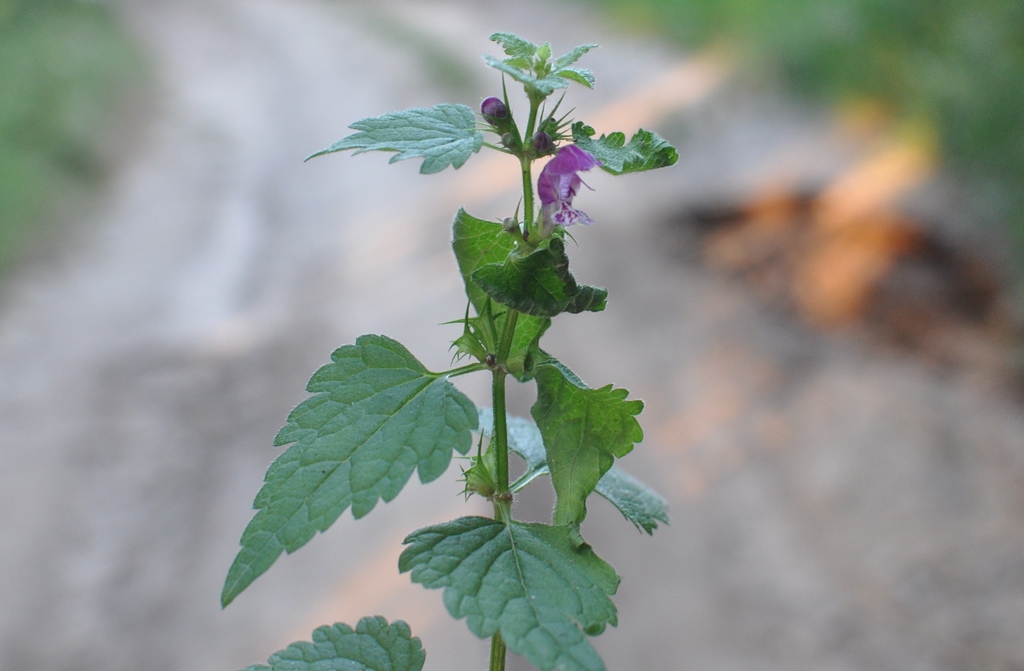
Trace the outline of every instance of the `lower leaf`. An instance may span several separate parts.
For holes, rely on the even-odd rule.
[[[424,665],[425,655],[419,637],[413,637],[407,624],[400,620],[390,624],[380,616],[362,618],[354,630],[346,624],[319,627],[312,633],[312,642],[296,642],[270,656],[267,665],[255,665],[247,667],[246,671],[420,671]]]
[[[613,568],[594,553],[573,527],[510,523],[482,517],[468,517],[418,530],[404,540],[408,547],[400,557],[399,567],[402,572],[411,571],[412,580],[429,588],[444,588],[444,603],[454,618],[465,618],[472,633],[486,640],[499,631],[509,650],[524,656],[544,671],[602,671],[606,668],[586,637],[601,633],[607,624],[617,624],[617,612],[608,595],[614,594],[620,581]]]

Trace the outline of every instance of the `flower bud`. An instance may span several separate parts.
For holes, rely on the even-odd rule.
[[[492,122],[496,120],[505,119],[508,115],[508,110],[504,102],[498,98],[493,96],[485,99],[481,105],[481,111],[482,115]]]
[[[517,138],[512,132],[507,132],[502,135],[501,140],[501,144],[505,147],[510,149],[514,149],[518,144]]]
[[[555,147],[551,137],[548,133],[542,131],[535,134],[532,139],[532,146],[538,155],[543,155],[549,152]]]

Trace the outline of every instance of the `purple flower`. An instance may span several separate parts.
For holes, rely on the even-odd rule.
[[[572,207],[572,202],[582,182],[577,173],[599,166],[601,162],[588,152],[572,144],[561,147],[555,156],[544,167],[538,180],[537,192],[542,204],[542,237],[549,237],[555,226],[567,226],[578,223],[592,224],[593,220],[583,212]]]

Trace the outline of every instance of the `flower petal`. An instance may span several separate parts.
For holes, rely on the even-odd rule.
[[[575,145],[567,145],[560,148],[556,156],[545,165],[538,180],[537,192],[542,204],[547,205],[558,200],[566,200],[570,202],[577,192],[581,181],[576,172],[589,170],[601,164],[593,155]]]
[[[593,224],[593,220],[585,213],[572,207],[572,202],[583,182],[577,173],[596,167],[601,164],[592,154],[574,145],[568,145],[561,147],[555,157],[545,165],[538,180],[537,192],[542,205],[542,236],[546,238],[554,231],[555,226],[567,226],[575,224]]]
[[[589,225],[595,223],[586,213],[573,207],[564,201],[558,201],[542,208],[542,215],[545,222],[549,222],[554,225],[565,226],[576,224]]]

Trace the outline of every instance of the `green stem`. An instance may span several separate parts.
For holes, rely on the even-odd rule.
[[[509,482],[507,421],[505,380],[508,375],[504,366],[509,355],[518,319],[519,312],[511,309],[506,314],[502,336],[496,355],[497,364],[492,371],[492,403],[494,419],[492,434],[493,445],[490,449],[495,449],[496,474],[496,490],[494,501],[496,518],[511,522],[511,496]]]
[[[505,371],[500,365],[493,370],[492,387],[492,396],[494,423],[492,434],[492,443],[489,448],[495,450],[496,464],[496,492],[494,499],[495,518],[507,523],[511,523],[511,504],[509,490],[507,425],[505,395]],[[489,671],[505,671],[506,647],[499,632],[494,634],[492,640]]]
[[[522,176],[524,199],[524,219],[525,229],[529,234],[531,244],[536,244],[533,234],[534,210],[534,196],[532,182],[532,160],[524,155],[521,159]]]
[[[531,140],[534,133],[537,113],[539,109],[541,99],[532,95],[529,97],[530,101],[530,110],[524,140],[524,145]]]
[[[504,367],[512,346],[519,313],[510,309],[506,314],[504,327],[496,355],[496,365],[492,371],[492,402],[494,422],[492,430],[492,443],[488,450],[494,449],[496,470],[495,477],[496,483],[494,499],[495,518],[508,523],[512,522],[511,509],[511,495],[509,483],[509,457],[505,382],[507,373]],[[521,157],[525,231],[534,234],[534,194],[532,180],[532,160],[525,152]],[[499,631],[493,636],[492,641],[489,671],[505,671],[506,647]],[[540,101],[530,95],[530,112],[523,143],[524,147],[532,141]]]
[[[496,481],[495,506],[496,518],[507,522],[511,521],[508,512],[510,508],[508,499],[509,493],[508,448],[505,385],[506,372],[500,367],[496,367],[492,372],[492,402],[494,422],[492,433],[492,444],[490,448],[494,450],[496,466],[495,477]]]
[[[492,638],[492,644],[489,671],[505,671],[506,647],[499,631]]]
[[[535,232],[533,228],[534,220],[534,194],[532,180],[532,159],[525,151],[521,157],[524,201],[524,217],[525,229],[533,239]],[[523,147],[529,147],[532,142],[540,100],[530,95],[530,111],[525,134],[523,140]],[[531,244],[536,244],[535,240],[531,240]]]

